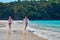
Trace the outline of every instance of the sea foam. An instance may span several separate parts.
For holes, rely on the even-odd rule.
[[[33,32],[36,36],[37,35],[40,37],[47,38],[45,39],[52,40],[60,40],[60,32],[56,32],[51,30],[46,29],[48,30],[43,29],[45,30],[41,29],[38,29],[30,27],[26,28],[31,31],[35,31]]]

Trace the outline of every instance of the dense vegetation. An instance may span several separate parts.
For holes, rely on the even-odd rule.
[[[8,19],[9,16],[12,16],[12,19],[16,19],[14,20],[18,19],[22,19],[26,16],[29,16],[27,17],[31,20],[60,20],[60,1],[16,1],[18,2],[14,1],[16,2],[4,3],[0,2],[0,18],[1,20],[6,19]]]

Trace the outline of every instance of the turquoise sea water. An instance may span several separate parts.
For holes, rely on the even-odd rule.
[[[55,32],[56,30],[59,31],[60,29],[60,20],[30,20],[30,25],[34,25],[38,27],[36,28],[40,27],[50,29],[54,30],[53,29],[55,28],[56,29]]]
[[[35,31],[33,33],[39,36],[40,38],[41,36],[48,39],[49,40],[60,40],[60,20],[30,20],[29,23],[30,25],[28,26],[32,29],[31,30]]]

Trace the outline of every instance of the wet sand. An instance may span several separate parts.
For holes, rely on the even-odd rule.
[[[10,30],[6,31],[7,30],[2,30],[1,28],[0,33],[0,40],[48,40],[43,38],[36,36],[38,35],[34,35],[33,33],[26,31],[28,30],[23,30],[22,32],[22,30],[14,32]]]
[[[18,28],[16,27],[18,30],[15,33],[14,31],[8,29],[8,24],[7,23],[5,23],[7,26],[5,27],[0,28],[0,40],[47,40],[47,39],[41,37],[39,37],[37,35],[35,35],[32,32],[29,32],[30,31],[24,30],[21,28],[19,26]],[[4,22],[3,20],[2,22]],[[20,30],[21,29],[21,30]]]

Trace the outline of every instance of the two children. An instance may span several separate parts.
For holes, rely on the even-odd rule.
[[[28,20],[27,15],[24,19],[25,23],[25,27],[24,29],[25,31],[28,25],[29,19]],[[8,20],[9,28],[10,29],[11,29],[12,19],[10,15]]]

